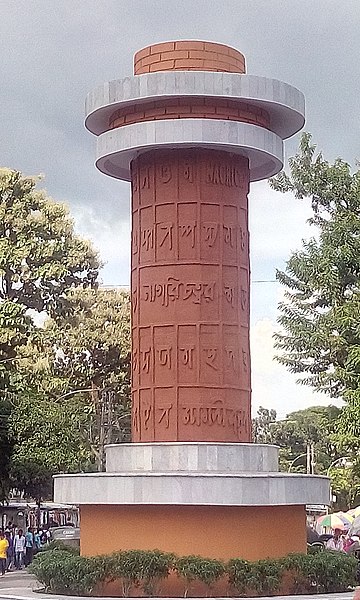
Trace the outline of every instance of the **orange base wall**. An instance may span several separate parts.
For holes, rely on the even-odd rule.
[[[284,556],[292,552],[306,552],[306,518],[304,506],[242,507],[196,506],[163,506],[159,505],[129,506],[111,505],[107,506],[83,505],[80,510],[81,528],[81,554],[89,556],[110,553],[117,550],[142,549],[143,550],[156,549],[173,552],[179,555],[197,554],[202,556],[226,560],[239,557],[249,560]]]

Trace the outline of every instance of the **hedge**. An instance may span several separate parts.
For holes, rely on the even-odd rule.
[[[353,557],[337,552],[326,551],[315,554],[292,554],[280,559],[267,559],[252,562],[240,559],[233,559],[227,562],[196,556],[177,557],[176,555],[155,550],[151,551],[133,550],[116,552],[112,554],[93,557],[83,557],[61,547],[56,547],[36,555],[29,569],[48,592],[58,594],[90,596],[101,590],[102,585],[115,581],[121,582],[123,596],[127,597],[136,590],[136,595],[154,596],[160,594],[161,583],[172,573],[179,578],[183,586],[183,594],[186,598],[192,582],[200,582],[206,586],[208,596],[212,595],[212,586],[221,579],[228,595],[247,596],[263,596],[274,595],[280,591],[286,578],[289,588],[289,594],[329,593],[346,591],[356,585],[357,560]]]

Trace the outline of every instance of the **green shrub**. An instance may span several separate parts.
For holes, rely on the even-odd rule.
[[[141,587],[147,596],[153,596],[159,592],[159,584],[161,580],[168,577],[171,569],[173,568],[174,558],[173,554],[162,552],[158,550],[149,551],[135,550],[114,553],[110,558],[111,566],[111,578],[122,580],[123,596],[128,597],[132,586]]]
[[[278,591],[281,585],[284,567],[279,560],[268,559],[251,562],[240,559],[232,559],[227,566],[227,571],[229,575],[229,584],[241,595],[243,595],[251,590],[255,591],[260,595],[271,595]]]
[[[290,574],[292,578],[292,585],[290,592],[294,594],[298,594],[311,593],[312,591],[311,579],[309,577],[309,568],[311,561],[309,555],[293,553],[282,559],[284,570]]]
[[[244,595],[247,590],[255,589],[256,583],[253,578],[254,574],[251,563],[242,559],[233,559],[227,563],[227,572],[229,576],[229,584],[236,590],[239,595]]]
[[[75,555],[71,552],[57,549],[53,549],[36,555],[29,569],[30,572],[35,575],[38,580],[44,587],[46,591],[50,591],[54,593],[72,595],[91,595],[96,585],[106,580],[106,569],[104,569],[104,559],[96,557],[87,558]]]
[[[175,563],[175,570],[180,577],[186,580],[186,586],[184,592],[184,596],[187,597],[187,596],[191,582],[196,580],[207,585],[209,588],[225,574],[225,567],[224,563],[218,560],[205,558],[193,555],[178,558]]]
[[[343,553],[325,550],[324,551],[306,555],[302,554],[291,554],[282,560],[285,569],[294,575],[294,587],[292,591],[295,593],[328,593],[346,591],[351,587],[356,587],[356,569],[358,564],[356,559]]]
[[[334,593],[348,590],[351,587],[356,586],[356,577],[357,559],[340,552],[335,552],[327,551],[316,555],[312,555],[308,556],[309,562],[308,576],[311,583],[311,587],[316,589],[316,593]]]
[[[69,552],[75,555],[79,555],[81,550],[77,547],[69,545],[60,540],[52,540],[51,542],[43,546],[39,551],[40,552],[44,552],[54,550],[61,550]]]
[[[63,548],[57,546],[45,552],[38,553],[29,569],[48,592],[59,594],[88,596],[93,594],[96,587],[106,582],[120,581],[123,589],[123,595],[128,597],[132,588],[140,588],[139,592],[147,596],[152,596],[159,593],[159,583],[174,571],[185,583],[184,595],[187,596],[191,582],[200,582],[206,585],[210,592],[211,586],[227,573],[230,587],[226,593],[231,594],[233,588],[240,595],[246,596],[255,592],[260,596],[276,594],[280,589],[286,572],[293,582],[292,593],[338,593],[356,586],[357,560],[353,557],[337,552],[326,551],[315,554],[292,554],[280,559],[269,559],[252,562],[234,558],[225,565],[222,561],[196,556],[175,557],[175,555],[157,550],[148,551],[134,550],[117,552],[112,554],[95,557],[84,557],[76,555],[70,547]]]

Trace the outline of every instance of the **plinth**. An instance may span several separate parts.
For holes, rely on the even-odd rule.
[[[132,444],[106,447],[106,473],[55,476],[55,501],[79,504],[81,519],[81,552],[88,555],[123,549],[160,549],[181,554],[199,554],[212,557],[257,559],[306,550],[305,504],[327,504],[329,496],[328,478],[279,473],[277,447],[251,444],[249,317],[250,270],[249,265],[248,198],[249,182],[271,177],[283,167],[283,140],[300,130],[304,123],[304,97],[297,89],[280,81],[246,75],[243,54],[228,46],[206,42],[183,41],[158,44],[143,49],[135,55],[135,76],[107,83],[88,95],[86,103],[86,127],[98,137],[96,165],[105,175],[132,182],[132,255],[131,278],[132,318]]]

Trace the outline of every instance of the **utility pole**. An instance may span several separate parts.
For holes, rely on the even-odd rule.
[[[314,474],[315,472],[316,461],[315,456],[315,452],[314,443],[311,443],[311,474]]]
[[[306,452],[306,473],[309,474],[311,473],[311,448],[310,443],[307,443]]]

